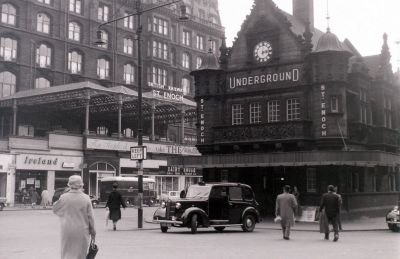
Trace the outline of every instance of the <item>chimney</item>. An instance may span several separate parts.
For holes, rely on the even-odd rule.
[[[314,15],[313,0],[293,0],[293,16],[297,19],[301,21],[302,23],[307,24],[307,22],[310,22],[311,29],[313,30],[314,26]]]

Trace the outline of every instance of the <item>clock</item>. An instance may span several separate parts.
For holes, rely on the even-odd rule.
[[[257,61],[261,63],[266,62],[271,58],[272,54],[272,45],[267,41],[261,41],[255,46],[254,51],[254,56]]]

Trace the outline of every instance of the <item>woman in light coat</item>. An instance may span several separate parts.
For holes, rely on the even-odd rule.
[[[53,212],[60,217],[61,227],[61,259],[82,259],[86,258],[90,241],[90,235],[94,243],[96,234],[94,222],[93,210],[89,196],[82,192],[83,183],[81,177],[77,175],[72,175],[69,179],[68,185],[71,189],[69,191],[61,195],[59,200],[53,205]]]

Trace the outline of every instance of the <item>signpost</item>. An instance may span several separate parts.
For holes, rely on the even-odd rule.
[[[146,160],[147,158],[147,147],[145,146],[137,146],[135,147],[131,147],[130,152],[131,150],[131,160]]]

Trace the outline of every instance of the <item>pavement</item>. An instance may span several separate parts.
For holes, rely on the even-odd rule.
[[[346,220],[342,220],[342,232],[363,231],[374,231],[389,230],[385,221],[385,215],[382,215],[382,217],[362,217],[358,219]],[[294,228],[293,226],[292,231],[300,231],[319,232],[319,224],[316,220],[315,222],[296,222]],[[264,217],[261,222],[256,225],[256,228],[264,229],[279,230],[281,229],[280,224],[274,223],[274,222],[272,217]],[[11,211],[48,210],[52,210],[51,206],[44,209],[42,206],[36,206],[33,208],[29,205],[19,205],[14,207],[5,207],[1,213],[7,213],[7,211]],[[144,216],[143,230],[150,230],[159,229],[158,224],[154,224],[150,223],[151,219],[152,212],[151,211],[155,211],[157,207],[152,207],[145,210],[149,211],[151,212]],[[100,210],[105,208],[97,208],[94,210]]]

